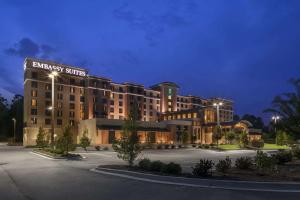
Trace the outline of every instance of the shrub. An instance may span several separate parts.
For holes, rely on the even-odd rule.
[[[261,151],[257,151],[257,153],[254,159],[255,161],[255,165],[259,173],[263,174],[267,172],[274,172],[275,170],[276,165],[276,161],[273,156],[269,156],[265,153]]]
[[[144,170],[150,170],[151,164],[151,163],[150,159],[145,158],[141,160],[140,160],[138,164],[138,167]]]
[[[277,130],[276,137],[276,144],[281,146],[283,145],[287,145],[289,139],[287,133],[285,131],[279,130],[278,132]]]
[[[110,149],[108,147],[104,147],[104,148],[102,149],[106,151]]]
[[[182,148],[183,147],[180,143],[178,146],[178,148]]]
[[[150,169],[151,171],[160,172],[161,172],[163,167],[164,167],[165,164],[160,161],[153,161],[152,163],[151,161]]]
[[[87,151],[87,147],[90,146],[91,140],[88,138],[87,133],[88,135],[88,130],[86,129],[83,134],[83,135],[80,139],[80,146],[86,151]]]
[[[95,149],[98,151],[102,150],[101,149],[101,147],[99,146],[95,146]]]
[[[59,148],[64,154],[68,154],[70,150],[71,151],[73,151],[77,148],[76,147],[73,142],[73,138],[70,125],[68,126],[63,129],[63,133],[62,134],[58,136],[58,138],[56,142],[56,146],[58,150]]]
[[[181,164],[177,164],[175,163],[171,162],[167,164],[162,167],[162,172],[168,174],[180,175],[182,171],[182,169],[180,165]]]
[[[256,148],[260,148],[264,147],[264,140],[260,139],[261,140],[255,140],[257,139],[251,141],[251,146]]]
[[[170,144],[169,146],[169,144],[165,144],[165,149],[169,149]]]
[[[162,145],[158,145],[157,148],[158,149],[162,149]]]
[[[280,150],[275,154],[273,156],[274,160],[275,159],[277,164],[282,165],[286,163],[287,162],[293,161],[292,160],[292,158],[293,156],[291,151]]]
[[[249,140],[248,135],[245,131],[241,133],[239,137],[240,141],[240,143],[241,147],[245,148],[249,143]]]
[[[300,148],[298,145],[296,148],[295,146],[292,150],[293,156],[297,158],[298,159],[300,159]]]
[[[201,145],[200,143],[197,148],[198,148],[202,149],[203,147],[202,143]]]
[[[219,161],[216,165],[216,169],[218,172],[225,173],[231,168],[231,159],[228,157],[227,157],[223,160],[219,160]]]
[[[247,157],[248,156],[244,157],[241,157],[237,159],[236,159],[235,163],[235,167],[239,169],[245,170],[246,169],[250,169],[253,165],[253,161],[251,157]]]
[[[204,149],[209,149],[211,147],[207,144],[202,145],[204,146]]]
[[[192,147],[195,148],[196,146],[196,144],[192,144]]]
[[[201,176],[211,176],[212,174],[212,168],[214,164],[212,161],[213,160],[204,159],[200,159],[199,163],[196,164],[195,167],[191,168],[193,169],[192,173],[194,174],[192,175]]]
[[[174,149],[175,149],[176,146],[175,145],[171,145],[171,148]]]
[[[48,146],[48,142],[49,143],[47,139],[47,135],[42,127],[39,127],[39,129],[36,141],[36,146],[40,148],[44,148]]]

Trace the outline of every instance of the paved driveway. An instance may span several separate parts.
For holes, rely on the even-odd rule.
[[[16,200],[20,199],[31,200],[65,200],[69,199],[76,200],[99,199],[103,200],[110,199],[141,199],[146,200],[151,199],[172,199],[172,200],[193,198],[202,199],[249,199],[253,200],[260,199],[286,199],[299,199],[299,193],[283,193],[261,192],[234,191],[230,190],[203,188],[194,188],[179,186],[175,186],[144,182],[106,175],[94,173],[88,170],[104,163],[122,163],[118,160],[114,158],[115,154],[111,152],[105,152],[85,154],[87,158],[83,161],[50,160],[31,153],[29,149],[1,146],[0,147],[0,200]],[[156,151],[154,152],[145,152],[145,155],[153,156],[153,159],[159,158],[162,154],[166,153]],[[188,150],[180,151],[178,158],[182,159],[184,151],[191,152]],[[171,152],[169,159],[173,160],[170,158],[175,152]]]

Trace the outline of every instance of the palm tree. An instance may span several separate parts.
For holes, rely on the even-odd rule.
[[[294,135],[295,139],[299,139],[300,137],[300,78],[298,79],[291,79],[290,82],[293,86],[294,88],[294,92],[285,93],[277,96],[274,99],[272,103],[272,108],[267,109],[263,112],[270,112],[279,115],[281,118],[280,123],[279,125],[281,129],[285,130],[293,135]]]

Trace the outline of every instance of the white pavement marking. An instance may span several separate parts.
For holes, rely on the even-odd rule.
[[[31,153],[38,156],[51,160],[57,160],[57,159],[46,157],[48,156],[44,156],[40,154],[33,152],[29,152]]]
[[[287,184],[296,185],[300,185],[300,182],[279,182],[255,181],[231,180],[226,180],[208,179],[202,178],[198,180],[208,181],[212,181],[212,180],[216,182],[237,183],[247,183],[264,184]],[[96,169],[102,169],[110,171],[116,171],[128,173],[143,175],[158,177],[166,177],[168,176],[157,175],[159,174],[154,174],[139,172],[125,170],[117,169],[103,168],[99,167]],[[191,180],[191,178],[185,177],[178,177],[174,176],[170,178],[177,179],[182,179]]]
[[[185,183],[173,182],[167,181],[157,180],[145,178],[136,177],[128,175],[115,173],[102,171],[95,168],[94,169],[90,169],[90,171],[102,174],[115,176],[129,179],[142,181],[147,182],[162,184],[169,185],[183,186],[192,187],[202,188],[219,189],[231,190],[246,191],[268,192],[272,192],[289,193],[300,193],[300,190],[281,190],[267,189],[249,188],[245,188],[229,187],[225,187],[208,185],[204,185]]]

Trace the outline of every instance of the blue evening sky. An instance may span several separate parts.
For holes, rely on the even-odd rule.
[[[0,0],[0,93],[9,99],[15,93],[23,93],[23,61],[26,56],[36,57],[88,68],[90,74],[112,78],[116,82],[122,82],[126,81],[139,83],[149,86],[162,81],[173,81],[181,86],[180,93],[198,95],[204,97],[219,96],[235,100],[235,111],[240,115],[248,113],[264,116],[261,111],[269,106],[274,96],[292,89],[288,83],[289,78],[300,78],[300,1],[294,0],[162,0],[44,0],[37,1],[28,0]]]

